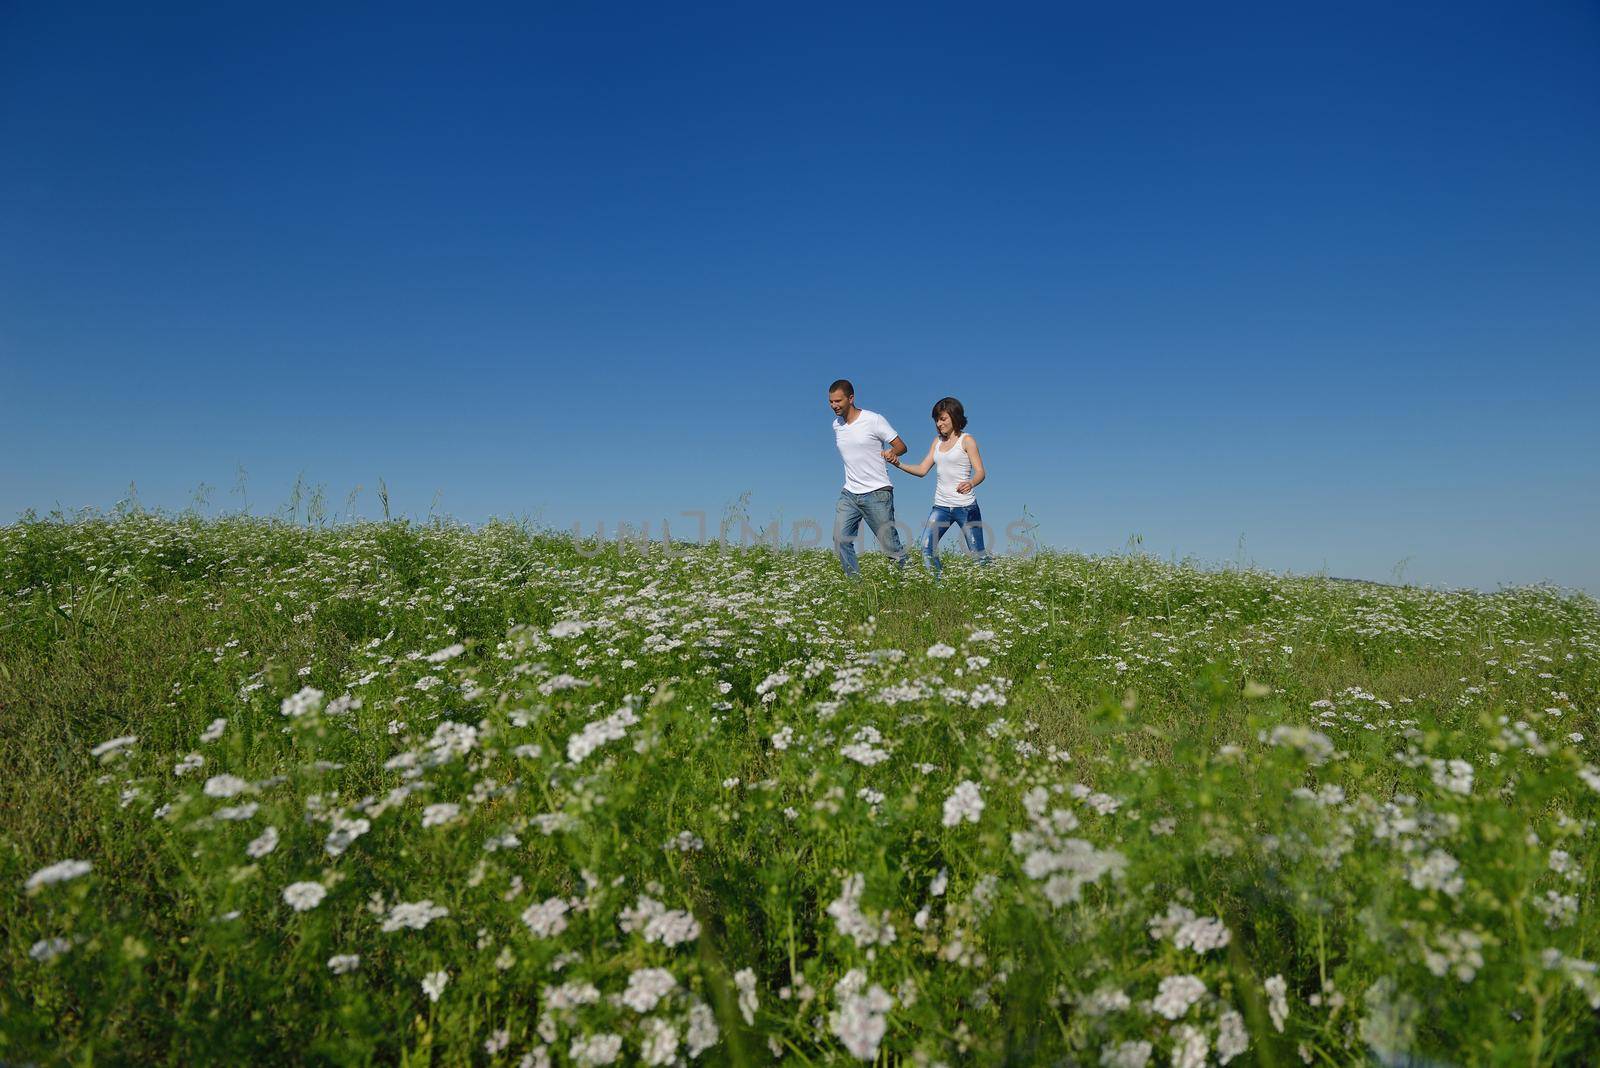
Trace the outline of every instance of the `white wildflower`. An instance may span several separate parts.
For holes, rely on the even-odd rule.
[[[1201,917],[1188,921],[1179,927],[1173,936],[1173,944],[1181,949],[1190,949],[1201,954],[1227,946],[1231,940],[1231,933],[1221,920],[1213,917]]]
[[[358,970],[362,958],[357,954],[337,954],[330,957],[327,962],[328,969],[335,975],[343,975]]]
[[[874,984],[864,990],[867,976],[859,969],[853,969],[834,987],[839,1006],[829,1014],[829,1028],[850,1054],[860,1060],[871,1061],[877,1057],[879,1046],[886,1031],[886,1014],[894,1003],[892,998],[880,985]]]
[[[325,839],[324,848],[329,855],[337,857],[343,854],[355,840],[368,832],[371,826],[370,821],[365,818],[349,819],[336,813],[332,821],[332,829]]]
[[[756,978],[752,969],[746,968],[736,972],[733,978],[738,992],[738,1005],[740,1013],[747,1025],[753,1026],[755,1022],[755,1013],[759,1005],[756,987]]]
[[[701,931],[700,925],[690,912],[682,910],[667,910],[652,918],[646,923],[643,933],[646,940],[670,947],[694,940],[698,937]]]
[[[685,1041],[689,1058],[694,1059],[702,1052],[718,1042],[720,1034],[714,1012],[704,1002],[696,1002],[690,1009]]]
[[[1299,751],[1309,765],[1319,766],[1331,759],[1335,753],[1335,747],[1327,736],[1308,727],[1300,726],[1280,725],[1272,729],[1266,740],[1273,746],[1289,748]]]
[[[203,787],[203,794],[215,798],[231,798],[248,789],[250,784],[246,780],[230,774],[223,774],[210,777]]]
[[[955,787],[952,793],[944,802],[942,823],[946,827],[954,827],[963,822],[978,823],[985,805],[978,784],[970,780],[964,780]]]
[[[567,901],[559,897],[551,897],[543,902],[531,905],[522,912],[521,918],[524,923],[536,937],[545,938],[553,937],[564,931],[567,926],[566,915],[570,907]]]
[[[1434,849],[1422,860],[1413,859],[1409,864],[1407,877],[1410,885],[1419,890],[1438,890],[1450,896],[1460,895],[1465,885],[1464,879],[1459,873],[1460,863],[1443,850]]]
[[[443,802],[427,805],[423,810],[421,822],[424,828],[430,828],[447,824],[456,819],[460,812],[460,804]]]
[[[71,949],[72,943],[64,937],[52,937],[37,941],[29,948],[29,956],[32,960],[42,963],[55,958]]]
[[[585,1068],[610,1064],[616,1061],[622,1049],[622,1038],[614,1033],[601,1033],[596,1035],[574,1039],[569,1049],[569,1054],[574,1064]]]
[[[275,826],[267,826],[261,834],[247,844],[245,850],[248,856],[258,859],[271,853],[277,848],[280,838],[278,830]]]
[[[605,743],[623,738],[626,733],[626,728],[638,722],[638,716],[629,708],[623,707],[607,716],[589,723],[582,729],[569,737],[566,747],[569,762],[575,765],[580,763],[591,753]]]
[[[1152,1002],[1151,1009],[1168,1020],[1179,1020],[1207,991],[1203,981],[1193,975],[1169,976],[1161,980],[1156,998]]]
[[[1249,1037],[1243,1018],[1236,1010],[1229,1008],[1222,1013],[1218,1020],[1218,1031],[1215,1043],[1215,1051],[1219,1062],[1225,1065],[1248,1049]]]
[[[650,1012],[660,1001],[677,987],[677,981],[670,971],[660,968],[644,968],[633,971],[630,975],[627,987],[620,999],[622,1004],[640,1014]]]
[[[1185,1024],[1174,1029],[1175,1042],[1170,1061],[1172,1068],[1204,1068],[1209,1050],[1208,1040],[1204,1032],[1195,1027]]]
[[[1100,1063],[1103,1068],[1146,1068],[1152,1056],[1153,1048],[1150,1042],[1142,1040],[1136,1041],[1124,1041],[1101,1049]]]
[[[127,735],[113,738],[98,744],[90,750],[90,755],[100,759],[104,762],[123,754],[130,747],[138,743],[139,735]]]
[[[25,891],[32,893],[46,886],[71,880],[86,874],[92,870],[92,863],[83,860],[69,859],[49,865],[34,872],[25,882]]]
[[[444,970],[438,970],[427,974],[421,982],[421,987],[430,1002],[437,1002],[450,979],[449,973]]]
[[[282,899],[296,912],[304,912],[314,908],[325,898],[328,889],[318,882],[303,881],[290,884],[282,891]]]
[[[381,925],[381,931],[392,932],[404,929],[420,930],[427,928],[432,921],[449,915],[449,908],[442,906],[436,906],[429,898],[418,901],[398,903],[392,907]]]
[[[1461,795],[1469,795],[1473,792],[1474,768],[1470,763],[1459,759],[1446,760],[1430,760],[1432,782],[1442,789]]]
[[[1288,1016],[1287,985],[1285,978],[1280,974],[1268,978],[1263,985],[1269,998],[1268,1009],[1272,1024],[1278,1033],[1283,1033]]]
[[[281,715],[291,718],[298,718],[320,709],[324,695],[323,691],[307,685],[296,693],[283,699],[280,708]]]
[[[858,947],[892,944],[896,938],[895,928],[886,920],[874,920],[861,910],[860,902],[865,886],[865,876],[861,873],[854,873],[846,877],[842,885],[840,896],[828,905],[827,913],[834,918],[840,933],[852,939]]]
[[[1549,890],[1543,898],[1534,899],[1533,904],[1545,917],[1546,927],[1559,928],[1570,926],[1577,921],[1579,910],[1579,899],[1572,895],[1563,895],[1554,890]]]
[[[679,1036],[672,1024],[658,1017],[651,1017],[642,1022],[641,1029],[642,1034],[640,1056],[643,1064],[650,1066],[666,1066],[674,1063],[679,1045]]]
[[[1088,1016],[1097,1017],[1127,1010],[1132,1004],[1131,998],[1123,991],[1114,986],[1103,986],[1092,993],[1079,998],[1077,1003],[1080,1012]]]

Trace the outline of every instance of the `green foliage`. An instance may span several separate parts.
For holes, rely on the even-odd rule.
[[[0,530],[0,809],[8,813],[0,873],[14,887],[1,923],[0,1060],[406,1063],[760,1063],[1131,1064],[1588,1063],[1599,1057],[1594,908],[1600,614],[1593,600],[1540,587],[1480,595],[1193,569],[1134,555],[1095,559],[1053,553],[979,568],[955,558],[939,586],[868,558],[864,585],[847,584],[827,554],[630,545],[594,551],[518,524],[327,523],[314,488],[304,523],[237,516],[29,521]]]

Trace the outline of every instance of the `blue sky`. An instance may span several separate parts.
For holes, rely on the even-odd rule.
[[[947,393],[963,399],[992,472],[979,498],[997,526],[1029,510],[1048,544],[1086,552],[1121,551],[1133,535],[1161,556],[1453,586],[1548,581],[1600,591],[1600,18],[1593,3],[916,6],[509,5],[504,7],[10,4],[0,11],[0,521],[32,508],[111,507],[134,481],[144,505],[183,508],[203,482],[223,509],[242,464],[253,511],[281,506],[298,472],[372,516],[380,476],[398,512],[535,517],[557,527],[711,513],[747,490],[754,519],[829,517],[841,478],[824,393],[833,377],[852,377],[863,405],[886,413],[919,456],[931,437],[930,404]],[[921,519],[933,486],[896,474],[900,514]]]

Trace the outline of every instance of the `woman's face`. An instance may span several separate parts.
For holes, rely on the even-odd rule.
[[[937,431],[941,437],[947,437],[953,432],[953,421],[949,413],[941,411],[935,416],[934,420]]]

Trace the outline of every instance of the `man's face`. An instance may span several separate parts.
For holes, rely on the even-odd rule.
[[[828,394],[829,405],[836,416],[843,417],[850,408],[854,398],[840,390],[834,390]]]

